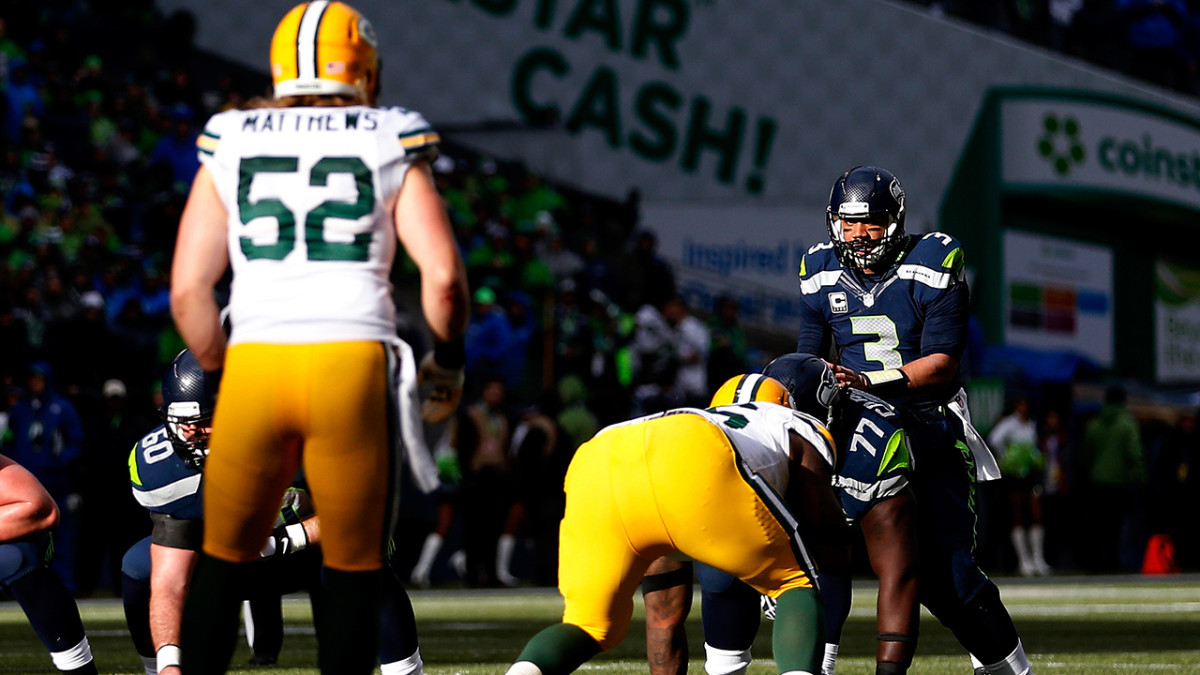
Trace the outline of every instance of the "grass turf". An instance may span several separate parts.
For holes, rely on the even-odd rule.
[[[1132,576],[1096,578],[1076,577],[1026,581],[1001,578],[998,583],[1038,673],[1072,674],[1111,673],[1200,673],[1200,577],[1146,578]],[[530,636],[559,618],[561,599],[552,589],[515,589],[499,591],[442,590],[413,592],[426,672],[432,675],[493,675],[502,674]],[[81,613],[101,672],[141,675],[140,663],[126,632],[120,603],[116,600],[80,600]],[[279,666],[270,668],[246,666],[249,653],[242,641],[231,667],[232,672],[315,674],[316,646],[306,597],[289,595],[284,604],[286,635]],[[0,673],[55,673],[49,658],[14,602],[0,602]],[[850,675],[874,673],[874,588],[865,582],[856,588],[853,608],[842,645],[838,672]],[[922,619],[919,651],[911,673],[970,674],[969,662],[951,634],[926,613]],[[640,603],[629,635],[621,646],[587,663],[582,670],[601,675],[647,674]],[[777,673],[770,655],[770,626],[765,622],[754,648],[755,661],[749,675]],[[688,625],[691,660],[689,675],[703,675],[703,650],[698,611],[694,611]]]

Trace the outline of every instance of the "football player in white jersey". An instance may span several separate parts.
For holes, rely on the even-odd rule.
[[[414,388],[419,380],[433,389],[424,409],[426,421],[442,421],[453,412],[461,392],[467,288],[464,266],[429,168],[439,137],[418,112],[375,106],[380,85],[376,37],[368,20],[345,3],[321,0],[295,6],[278,25],[270,49],[275,98],[213,116],[197,142],[201,163],[182,217],[172,271],[171,309],[180,333],[205,370],[224,370],[206,467],[204,552],[193,579],[183,625],[183,669],[194,674],[225,671],[232,653],[243,565],[256,559],[271,530],[280,499],[297,470],[303,467],[321,520],[330,620],[317,627],[321,672],[369,673],[373,667],[378,628],[378,580],[393,501],[398,438],[411,463],[435,472],[432,462],[412,458],[424,450]],[[435,345],[417,369],[410,348],[396,337],[390,272],[398,239],[420,270],[422,308]],[[230,301],[233,330],[226,341],[213,292],[229,266],[233,271]]]
[[[828,433],[816,419],[788,408],[786,391],[773,379],[769,384],[783,395],[784,404],[759,400],[705,409],[681,408],[607,427],[576,451],[565,480],[566,508],[561,526],[559,588],[564,598],[563,620],[532,637],[507,675],[567,675],[600,651],[617,646],[630,626],[634,594],[648,567],[661,556],[670,555],[696,560],[731,574],[778,601],[778,617],[774,627],[774,656],[781,673],[818,673],[824,636],[822,604],[816,586],[816,561],[835,566],[845,564],[844,552],[838,554],[844,522],[829,483],[835,456]]]

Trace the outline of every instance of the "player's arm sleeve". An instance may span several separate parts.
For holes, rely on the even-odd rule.
[[[153,528],[151,538],[152,543],[161,546],[172,548],[200,551],[203,540],[203,521],[196,519],[179,519],[166,514],[158,513],[150,513]]]
[[[966,345],[969,314],[969,294],[966,282],[955,282],[927,306],[925,324],[922,334],[921,355],[926,356],[939,353],[948,355],[956,362],[960,360]]]
[[[824,316],[814,305],[808,297],[801,295],[798,304],[798,315],[800,327],[797,340],[796,352],[817,355],[823,355],[829,346],[828,337],[828,326]]]

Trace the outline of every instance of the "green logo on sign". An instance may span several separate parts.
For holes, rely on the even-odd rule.
[[[1045,116],[1043,122],[1043,133],[1038,142],[1038,152],[1040,156],[1051,162],[1056,173],[1061,176],[1066,176],[1073,165],[1083,164],[1085,156],[1085,149],[1079,138],[1079,122],[1073,117],[1066,117],[1061,120],[1051,112]]]

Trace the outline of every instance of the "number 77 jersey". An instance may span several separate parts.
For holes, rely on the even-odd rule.
[[[396,333],[389,275],[398,242],[392,214],[408,170],[417,160],[433,160],[439,137],[419,113],[399,108],[349,106],[230,110],[212,116],[197,142],[200,161],[213,178],[218,196],[227,210],[228,248],[234,277],[230,302],[234,333],[230,342],[309,343],[392,339]]]
[[[963,255],[959,241],[948,235],[936,231],[920,237],[911,235],[894,264],[880,275],[868,275],[854,268],[843,266],[830,243],[813,245],[802,258],[800,269],[800,330],[797,342],[797,352],[819,354],[826,339],[832,337],[841,364],[857,372],[896,368],[933,353],[944,353],[958,362],[966,346],[968,313],[968,288],[962,277]],[[919,408],[936,407],[948,401],[961,386],[957,375],[942,386],[924,388],[911,395],[888,398],[889,402]]]

